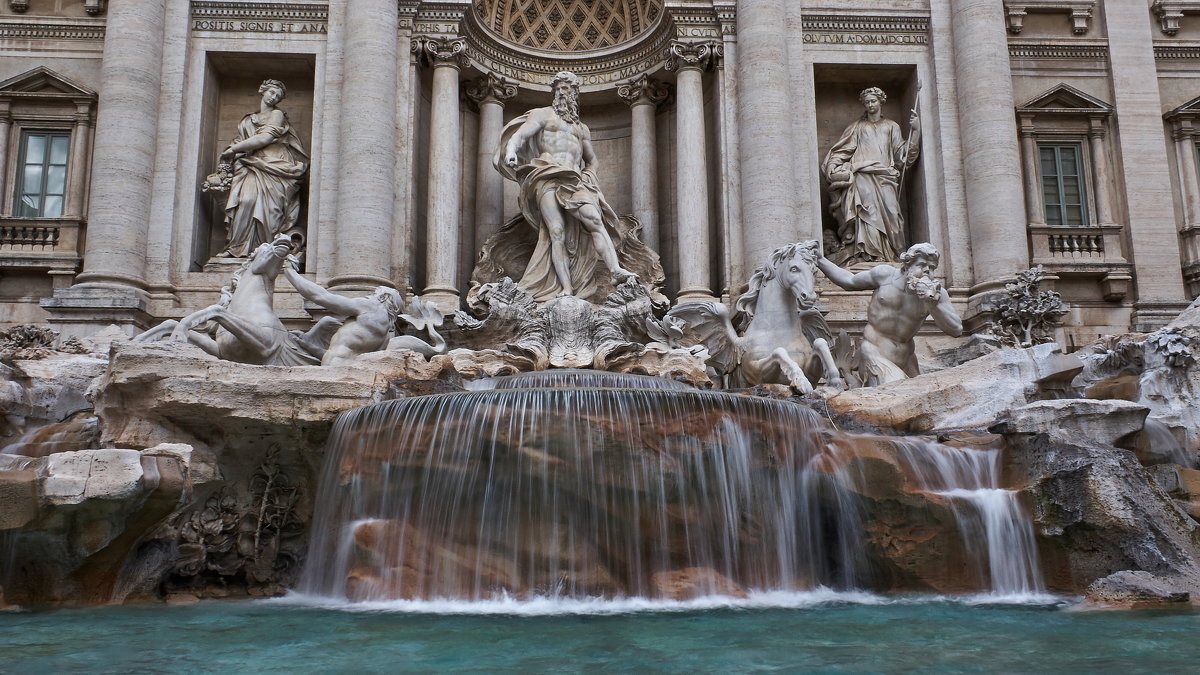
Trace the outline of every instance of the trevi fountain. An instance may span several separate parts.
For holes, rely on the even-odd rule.
[[[0,447],[0,672],[467,671],[595,672],[1187,671],[1196,668],[1200,593],[1200,353],[1199,175],[1193,133],[1200,3],[1134,0],[826,0],[346,0],[277,2],[9,1],[0,15],[0,181]]]

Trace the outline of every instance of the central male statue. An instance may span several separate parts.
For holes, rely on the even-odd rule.
[[[579,77],[566,71],[557,74],[552,84],[554,99],[552,106],[533,110],[513,120],[504,129],[494,165],[504,176],[520,184],[519,206],[526,221],[538,230],[537,245],[518,285],[540,302],[563,296],[591,297],[601,262],[616,285],[638,277],[620,265],[614,241],[617,236],[618,216],[603,198],[595,172],[597,162],[588,127],[580,121],[578,107]]]

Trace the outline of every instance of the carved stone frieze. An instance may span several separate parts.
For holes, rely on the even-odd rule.
[[[667,85],[644,74],[618,87],[617,91],[619,96],[630,106],[642,104],[661,105],[669,96],[671,88]]]
[[[300,33],[323,34],[327,32],[328,4],[324,2],[301,1],[284,3],[278,2],[233,2],[222,0],[194,0],[191,5],[191,27],[193,31],[208,32],[253,33]]]
[[[701,70],[707,70],[714,65],[715,60],[723,57],[723,47],[721,43],[711,42],[688,42],[676,41],[671,43],[669,51],[670,57],[667,62],[667,69],[671,71],[677,71],[689,68],[693,68]]]
[[[821,11],[803,14],[802,21],[804,43],[837,45],[842,44],[865,45],[928,45],[929,14],[897,15],[877,15],[842,13]]]
[[[1157,60],[1173,60],[1177,61],[1196,60],[1200,60],[1200,44],[1194,43],[1188,44],[1154,44],[1154,55]]]
[[[103,41],[105,37],[105,26],[102,19],[84,18],[75,19],[30,17],[21,19],[19,23],[14,21],[0,21],[0,40],[56,40]]]
[[[515,97],[517,93],[517,86],[505,78],[497,76],[492,73],[487,73],[467,85],[464,90],[466,97],[477,105],[492,101],[503,103]]]
[[[1013,34],[1018,34],[1022,33],[1025,16],[1030,13],[1065,13],[1069,14],[1074,34],[1081,35],[1088,33],[1096,4],[1095,0],[1005,0],[1004,4],[1009,32]]]
[[[1009,41],[1009,58],[1029,60],[1077,60],[1088,61],[1107,60],[1109,55],[1107,43],[1103,40],[1095,41],[1089,39],[1088,41],[1055,42],[1037,41]]]

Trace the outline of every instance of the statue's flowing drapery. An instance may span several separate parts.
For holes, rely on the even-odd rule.
[[[910,148],[897,123],[887,118],[872,122],[864,117],[850,124],[837,142],[828,152],[822,166],[823,172],[830,181],[830,193],[833,214],[839,225],[839,240],[847,246],[834,259],[839,262],[863,255],[873,259],[893,261],[906,248],[903,215],[899,200],[900,166],[911,166],[917,160],[917,146]],[[850,180],[839,180],[833,176],[842,172],[849,172]]]
[[[551,239],[539,206],[544,194],[553,193],[559,207],[569,216],[588,204],[596,207],[612,240],[619,243],[618,216],[604,199],[594,173],[542,159],[533,138],[518,150],[518,166],[514,168],[505,165],[505,150],[512,137],[528,119],[528,113],[513,120],[505,126],[493,164],[504,176],[520,185],[518,203],[525,220],[538,231],[537,244],[518,285],[533,296],[536,302],[545,302],[559,295],[562,289],[552,263]],[[598,280],[606,278],[610,273],[596,251],[590,234],[571,216],[565,219],[565,237],[574,296],[589,298],[596,292]]]
[[[234,176],[224,210],[229,242],[224,254],[234,257],[248,257],[258,245],[294,228],[299,216],[301,179],[307,170],[308,157],[284,114],[282,125],[272,125],[265,119],[267,115],[253,113],[245,116],[240,123],[237,143],[262,133],[270,134],[275,140],[262,148],[240,156],[234,161]]]

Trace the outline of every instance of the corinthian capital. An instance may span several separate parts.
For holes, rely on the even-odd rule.
[[[642,104],[649,104],[658,105],[665,101],[669,94],[669,89],[667,85],[644,74],[632,80],[619,86],[617,90],[620,97],[625,100],[628,105],[632,106]]]
[[[493,101],[503,103],[517,95],[517,86],[504,78],[489,72],[470,83],[465,90],[465,96],[477,105]]]
[[[689,42],[673,41],[670,46],[670,57],[667,63],[667,70],[676,71],[692,68],[706,70],[712,65],[713,61],[723,55],[723,46],[716,42]]]
[[[465,63],[466,39],[455,36],[420,36],[412,38],[412,50],[418,57],[424,65],[436,67],[441,66],[452,66],[460,69]]]

